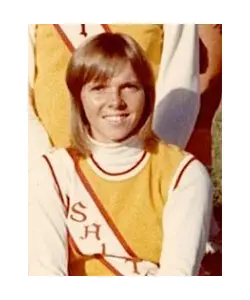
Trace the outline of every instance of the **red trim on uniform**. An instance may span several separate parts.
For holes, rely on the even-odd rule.
[[[105,265],[105,267],[109,269],[114,275],[119,276],[124,276],[107,261],[104,258],[101,254],[94,254],[93,257],[97,259],[103,264]],[[84,255],[79,248],[76,243],[74,239],[68,229],[67,230],[68,240],[70,247],[74,250],[76,254],[82,257]]]
[[[68,242],[70,246],[76,253],[77,254],[82,257],[84,254],[81,252],[76,243],[74,240],[74,239],[69,231],[68,226],[67,229]]]
[[[69,154],[72,158],[75,164],[76,170],[81,180],[85,187],[88,192],[103,216],[113,232],[129,255],[133,257],[137,258],[137,256],[127,243],[126,241],[121,234],[113,221],[107,212],[90,184],[81,169],[79,163],[79,156],[73,151],[70,150],[72,149],[67,149],[67,150]]]
[[[106,32],[112,32],[111,29],[108,24],[101,24],[101,25],[105,31]]]
[[[107,261],[104,258],[101,254],[96,254],[92,256],[97,259],[107,267],[110,271],[114,273],[114,275],[119,276],[124,276]],[[76,254],[82,257],[84,255],[79,248],[76,243],[74,239],[69,231],[68,227],[67,229],[67,231],[68,241],[69,245]]]
[[[59,24],[53,24],[53,25],[58,33],[61,37],[63,41],[66,45],[71,53],[72,52],[76,49],[75,48],[71,42],[68,38],[66,34],[64,32]]]
[[[66,205],[67,209],[66,214],[67,218],[68,216],[70,204],[70,199],[68,195],[66,195],[67,204]]]
[[[177,179],[173,189],[176,189],[180,181],[183,174],[186,169],[190,164],[192,162],[197,159],[194,157],[192,157],[185,165],[179,175]]]
[[[120,273],[117,269],[113,267],[113,265],[108,262],[102,255],[97,254],[93,256],[100,261],[104,266],[105,264],[105,267],[109,269],[112,273],[114,273],[115,276],[124,276],[124,275]]]
[[[47,163],[50,169],[52,176],[57,187],[59,196],[63,205],[65,209],[65,213],[66,217],[68,215],[69,207],[69,199],[67,199],[67,206],[65,203],[63,198],[61,189],[58,182],[57,178],[52,165],[50,161],[46,155],[43,155],[43,157]]]
[[[72,52],[76,49],[75,48],[59,24],[53,24],[53,25],[58,33],[61,37],[63,41],[68,48],[70,52]],[[112,32],[109,26],[107,25],[109,24],[100,24],[103,28],[105,32]]]
[[[94,254],[93,257],[97,259],[102,263],[112,272],[117,276],[124,276],[116,269],[107,261],[104,258],[101,254]],[[68,241],[70,246],[75,252],[78,255],[82,257],[84,254],[82,253],[74,240],[74,239],[68,229],[67,227],[67,229]]]
[[[142,162],[146,155],[146,153],[145,151],[137,163],[129,169],[121,172],[113,173],[108,172],[103,169],[96,161],[92,155],[90,155],[90,157],[95,166],[101,171],[105,174],[107,175],[114,176],[124,175],[124,174],[128,173],[134,169]]]

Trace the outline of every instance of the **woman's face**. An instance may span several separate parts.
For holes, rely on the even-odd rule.
[[[106,143],[119,142],[129,137],[137,126],[141,119],[143,113],[145,102],[145,96],[143,88],[140,84],[130,64],[128,62],[121,71],[104,84],[92,82],[88,83],[82,88],[81,97],[84,110],[90,126],[90,134],[95,140]]]

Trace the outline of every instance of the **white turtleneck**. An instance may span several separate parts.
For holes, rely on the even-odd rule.
[[[139,161],[142,156],[144,152],[143,148],[141,143],[136,136],[133,136],[120,143],[102,143],[95,140],[90,137],[88,138],[91,142],[92,155],[94,159],[102,168],[108,172],[112,173],[121,172],[125,170],[129,169],[135,165]]]
[[[212,185],[206,169],[199,161],[195,160],[186,168],[176,189],[172,190],[176,179],[188,159],[184,158],[175,174],[163,214],[163,242],[158,275],[164,276],[171,275],[196,275],[205,251],[205,246],[208,239],[212,206]],[[65,224],[65,218],[61,202],[59,201],[57,192],[52,186],[52,177],[49,168],[45,161],[41,159],[37,167],[30,171],[29,190],[29,275],[67,275],[67,232]],[[121,143],[104,144],[91,139],[93,157],[99,167],[110,173],[117,173],[125,171],[133,167],[141,158],[144,152],[139,141],[136,137],[132,137]],[[111,179],[115,177],[102,173],[97,167],[93,168],[100,175]],[[66,153],[65,149],[60,149],[55,152]],[[93,161],[88,159],[89,164],[93,167]],[[144,158],[145,163],[148,159],[147,154]]]

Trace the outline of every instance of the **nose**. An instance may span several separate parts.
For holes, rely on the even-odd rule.
[[[117,108],[121,108],[120,109],[125,107],[126,105],[126,104],[122,97],[121,96],[120,91],[118,90],[114,90],[110,93],[110,97],[109,106],[110,106],[117,109]]]

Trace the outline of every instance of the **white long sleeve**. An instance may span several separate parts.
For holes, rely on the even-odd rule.
[[[52,148],[48,135],[45,129],[40,121],[36,115],[32,106],[29,101],[28,106],[28,157],[29,171],[31,170],[36,163],[36,162],[40,157],[42,155],[50,149]]]
[[[211,181],[205,167],[199,161],[195,160],[186,168],[176,189],[171,192],[163,213],[163,230],[164,234],[162,251],[160,261],[160,269],[157,275],[162,276],[184,276],[197,275],[201,261],[205,253],[205,247],[208,239],[212,209],[212,194],[213,190]],[[176,174],[178,174],[185,163],[183,160],[179,169]]]
[[[28,138],[28,157],[29,171],[33,167],[40,156],[49,150],[52,146],[48,135],[46,130],[43,126],[35,112],[32,103],[33,99],[29,99],[28,104],[28,127],[29,131]],[[35,76],[35,59],[34,55],[35,39],[35,33],[36,27],[34,23],[33,25],[29,25],[28,30],[28,58],[29,62],[28,75],[28,80],[30,92],[33,93],[33,89]],[[32,98],[32,95],[29,96]]]
[[[156,104],[153,124],[153,128],[158,135],[168,143],[175,144],[184,149],[193,130],[200,108],[200,101],[198,93],[199,67],[199,49],[197,25],[186,24],[164,24],[164,31],[163,49],[156,88]]]
[[[66,219],[63,205],[58,194],[57,188],[55,184],[50,170],[46,162],[42,157],[36,164],[36,168],[32,169],[30,173],[29,184],[29,229],[28,233],[29,247],[29,275],[34,276],[48,276],[52,275],[62,276],[67,275],[68,259],[68,245],[67,238]]]
[[[34,53],[36,36],[36,24],[29,24],[28,27],[28,79],[29,85],[32,89],[34,85],[35,71],[35,57]]]

